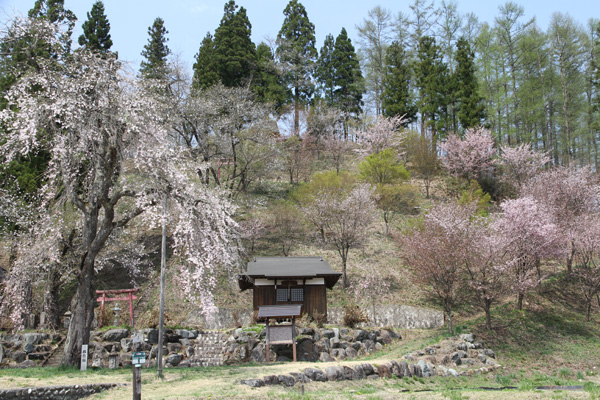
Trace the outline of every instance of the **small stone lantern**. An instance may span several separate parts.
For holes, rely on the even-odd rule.
[[[115,302],[115,305],[113,309],[114,315],[114,321],[113,325],[116,326],[118,326],[118,320],[120,311],[122,311],[122,310],[119,306],[118,302]]]

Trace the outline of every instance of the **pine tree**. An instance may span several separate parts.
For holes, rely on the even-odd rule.
[[[207,34],[201,43],[198,53],[196,55],[196,61],[193,66],[194,75],[193,73],[192,89],[196,90],[202,90],[210,87],[219,82],[219,75],[215,64],[214,55],[214,42],[211,34],[207,32]]]
[[[277,70],[275,63],[274,56],[269,46],[262,41],[256,48],[257,68],[252,83],[251,89],[256,93],[257,100],[261,102],[271,104],[274,108],[276,113],[280,113],[286,100],[286,88],[283,86],[281,77]]]
[[[161,18],[155,18],[153,25],[148,28],[149,39],[141,54],[147,60],[141,62],[140,71],[143,77],[154,79],[160,79],[166,76],[167,62],[167,58],[171,52],[166,43],[169,39],[165,37],[168,32],[164,26],[164,20]]]
[[[351,41],[348,37],[346,30],[343,28],[336,39],[334,49],[331,55],[331,62],[334,73],[334,77],[333,84],[335,85],[334,96],[336,105],[344,113],[344,135],[347,139],[348,133],[348,122],[351,117],[357,118],[362,110],[362,105],[363,79],[357,55]]]
[[[335,72],[332,60],[332,56],[335,46],[335,41],[333,35],[328,34],[325,39],[324,44],[320,51],[320,55],[316,67],[315,73],[317,81],[319,84],[319,91],[328,106],[334,106],[334,91],[335,87],[334,83],[335,77]]]
[[[317,55],[317,51],[315,47],[315,27],[310,21],[304,6],[296,0],[291,0],[284,10],[285,19],[277,37],[277,47],[276,54],[286,70],[284,81],[288,88],[288,101],[293,104],[294,112],[294,134],[299,137],[300,131],[300,109],[311,100],[314,88],[311,75]]]
[[[383,81],[383,90],[381,98],[383,115],[389,118],[397,116],[404,116],[404,127],[416,120],[417,110],[410,88],[411,80],[411,71],[409,66],[407,54],[399,42],[395,41],[387,48],[385,61],[386,67],[386,74]]]
[[[415,68],[415,72],[419,96],[417,104],[421,115],[421,132],[423,136],[430,130],[434,150],[436,147],[436,143],[438,132],[441,126],[445,125],[445,118],[447,118],[448,82],[448,67],[443,63],[440,48],[436,45],[434,37],[424,36],[419,41],[418,58]]]
[[[458,119],[463,129],[479,126],[485,117],[485,111],[483,103],[483,99],[479,93],[479,86],[476,74],[474,60],[474,54],[471,50],[469,43],[463,36],[457,40],[456,67],[455,75],[456,85],[456,99],[458,102]]]
[[[110,24],[106,15],[103,2],[99,0],[93,4],[91,11],[87,13],[88,20],[84,22],[82,26],[83,34],[79,37],[78,42],[80,45],[85,47],[92,52],[108,53],[113,43],[111,39],[110,30]]]
[[[224,11],[224,15],[218,28],[216,29],[214,39],[214,62],[221,81],[226,87],[234,87],[239,86],[249,79],[256,68],[256,52],[254,43],[251,40],[251,25],[247,16],[246,10],[243,6],[236,12],[238,8],[234,0],[230,0],[225,4]]]

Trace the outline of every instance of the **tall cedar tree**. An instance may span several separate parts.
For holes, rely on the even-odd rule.
[[[256,67],[256,51],[255,46],[251,39],[251,25],[244,7],[238,8],[234,0],[230,0],[224,7],[224,14],[219,26],[215,31],[214,42],[214,65],[221,81],[225,87],[236,87],[240,86],[250,79]]]
[[[336,40],[334,49],[332,53],[332,65],[334,73],[334,82],[335,87],[334,94],[336,105],[344,113],[343,120],[344,137],[347,138],[348,134],[348,122],[352,116],[357,119],[362,110],[363,77],[360,69],[360,65],[354,47],[349,39],[345,28],[342,29]]]
[[[83,34],[79,37],[78,42],[81,46],[85,46],[89,50],[93,52],[106,53],[109,51],[113,44],[110,33],[110,24],[106,15],[103,2],[99,0],[93,4],[91,11],[87,13],[88,20],[84,22],[82,26]]]
[[[216,70],[214,55],[215,52],[213,36],[208,32],[202,41],[198,52],[196,55],[196,62],[193,66],[194,73],[193,76],[192,88],[196,90],[202,90],[210,87],[219,82],[219,76]]]
[[[472,128],[480,125],[485,116],[485,111],[482,97],[479,93],[479,86],[475,71],[474,54],[471,49],[468,41],[464,37],[460,37],[457,42],[455,81],[456,81],[456,98],[458,102],[458,119],[463,129]]]
[[[285,18],[277,37],[277,48],[276,53],[285,70],[284,81],[288,89],[288,103],[293,103],[294,113],[294,134],[299,137],[300,131],[300,108],[309,102],[312,96],[314,89],[312,81],[312,73],[317,54],[315,46],[315,27],[310,21],[304,6],[296,0],[291,0],[283,11]]]
[[[251,88],[256,95],[259,102],[271,104],[274,108],[276,113],[280,113],[286,100],[286,88],[283,86],[281,77],[276,68],[274,56],[269,46],[262,41],[257,47],[256,51],[257,65],[257,69],[253,78]]]
[[[328,34],[325,38],[324,44],[320,51],[319,60],[318,58],[315,73],[319,86],[320,95],[325,99],[325,101],[328,106],[334,106],[335,72],[332,60],[332,56],[335,46],[335,40],[332,34]]]
[[[402,125],[405,127],[410,123],[415,121],[417,117],[417,110],[410,88],[411,78],[411,74],[407,53],[399,42],[395,41],[387,48],[385,61],[386,67],[386,74],[383,81],[383,91],[381,97],[382,109],[383,115],[389,118],[397,116],[404,116]]]
[[[427,36],[422,36],[419,41],[417,60],[415,67],[415,72],[419,96],[417,104],[421,115],[421,132],[424,136],[430,128],[431,132],[432,144],[435,151],[439,124],[445,116],[448,68],[443,62],[441,52],[439,48],[436,44],[434,38]]]
[[[141,54],[146,60],[141,62],[140,71],[143,77],[154,79],[160,79],[166,77],[167,58],[171,52],[166,43],[169,39],[165,36],[168,32],[164,25],[164,20],[159,17],[154,20],[153,25],[148,28],[149,39]]]

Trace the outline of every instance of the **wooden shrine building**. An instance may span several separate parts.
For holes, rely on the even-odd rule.
[[[259,257],[248,263],[247,271],[239,275],[239,286],[242,291],[249,289],[253,289],[253,309],[257,312],[260,306],[297,304],[301,305],[301,313],[310,315],[321,314],[327,317],[327,302],[326,289],[332,289],[342,274],[332,270],[329,264],[320,257]]]

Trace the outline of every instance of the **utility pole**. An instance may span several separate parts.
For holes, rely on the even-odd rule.
[[[161,249],[161,265],[160,298],[159,323],[159,333],[157,355],[157,376],[162,379],[163,375],[162,370],[164,327],[164,315],[165,293],[166,258],[166,220],[167,198],[167,193],[164,194],[163,211],[162,242]]]

